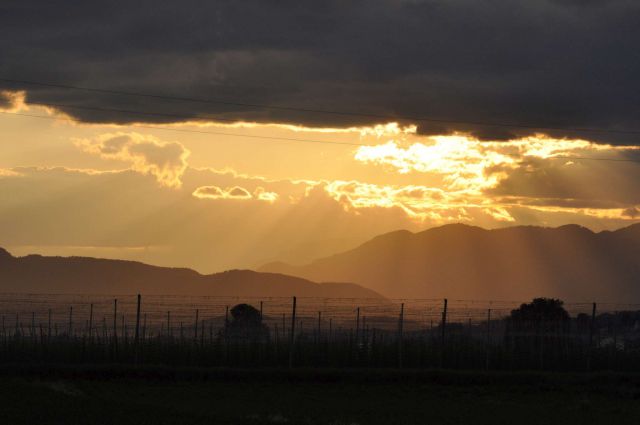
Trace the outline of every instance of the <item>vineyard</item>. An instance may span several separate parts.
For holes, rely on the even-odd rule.
[[[427,299],[417,300],[219,297],[1,294],[0,363],[72,364],[121,363],[155,365],[255,367],[315,367],[428,368],[505,370],[610,370],[631,371],[640,370],[640,352],[639,305],[580,303],[563,304],[570,318],[564,321],[532,320],[517,323],[508,318],[522,302],[446,300]],[[254,308],[259,319],[250,327],[237,327],[234,305],[247,304]]]

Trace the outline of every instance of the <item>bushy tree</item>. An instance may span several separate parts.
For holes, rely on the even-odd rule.
[[[258,341],[268,338],[269,332],[268,327],[262,323],[262,317],[259,310],[248,304],[243,304],[235,305],[230,311],[231,315],[231,319],[223,330],[221,336],[235,340]]]
[[[562,300],[551,298],[535,298],[529,303],[523,303],[518,309],[512,310],[508,320],[512,325],[514,330],[556,330],[565,327],[569,322],[570,317],[568,312],[563,307],[564,304]]]

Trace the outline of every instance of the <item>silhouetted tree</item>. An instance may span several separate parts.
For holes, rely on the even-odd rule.
[[[532,302],[522,304],[518,309],[512,310],[509,319],[512,323],[519,325],[529,324],[550,323],[563,323],[569,320],[570,316],[563,306],[563,301],[551,298],[535,298]]]
[[[231,319],[225,328],[221,332],[221,336],[238,341],[258,341],[265,340],[269,335],[269,330],[267,326],[262,323],[262,318],[259,310],[248,304],[239,304],[230,309]]]
[[[549,347],[554,341],[557,345],[560,341],[557,336],[568,333],[570,325],[570,316],[563,306],[563,301],[551,298],[535,298],[529,303],[522,304],[518,309],[512,310],[510,316],[506,319],[507,329],[506,337],[508,343],[513,345],[514,349],[530,353],[534,351],[540,352],[542,345]]]

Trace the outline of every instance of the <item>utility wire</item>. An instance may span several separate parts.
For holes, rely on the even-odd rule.
[[[125,109],[100,107],[81,105],[77,105],[43,102],[30,102],[29,105],[43,106],[57,108],[65,108],[105,112],[111,112],[127,114],[172,118],[178,118],[188,120],[208,120],[215,121],[238,122],[237,119],[224,118],[215,116],[191,115],[187,114],[182,114],[159,112],[152,112],[131,110]]]
[[[372,118],[391,120],[399,120],[441,123],[477,125],[491,127],[499,127],[529,129],[552,130],[586,133],[640,135],[640,130],[622,129],[609,129],[585,127],[565,127],[520,123],[498,122],[467,120],[443,119],[403,115],[391,115],[318,109],[255,103],[249,103],[206,98],[185,97],[126,91],[81,86],[14,79],[0,77],[0,82],[74,90],[98,93],[151,98],[156,99],[211,104],[258,108],[298,112]]]
[[[250,135],[222,132],[173,128],[138,124],[126,124],[126,126],[138,128],[176,132],[187,133],[206,134],[235,137],[257,139],[261,139],[275,141],[286,141],[310,143],[336,145],[359,146],[366,146],[358,143],[318,140],[282,137]],[[70,118],[19,113],[4,111],[0,111],[2,114],[53,120],[61,120],[75,123],[76,121]]]
[[[264,136],[200,130],[174,128],[140,124],[122,124],[122,125],[137,128],[185,133],[205,134],[265,140],[270,141],[281,141],[322,144],[352,146],[362,147],[367,145],[358,143],[308,139],[270,136]],[[555,159],[576,160],[599,161],[640,163],[640,159],[622,158],[586,157],[563,155],[556,155],[542,158],[540,159]],[[52,120],[60,120],[75,123],[76,121],[70,118],[64,117],[48,116],[4,111],[0,111],[1,114]],[[131,113],[147,115],[155,115],[160,113],[149,112],[129,111],[116,109],[104,108],[97,108],[85,106],[73,106],[74,108],[94,110],[108,112],[127,113]],[[514,153],[501,153],[502,155],[523,158],[533,155],[526,155]],[[40,103],[39,105],[51,106],[60,104],[48,104]],[[161,114],[164,115],[174,115],[172,114]]]

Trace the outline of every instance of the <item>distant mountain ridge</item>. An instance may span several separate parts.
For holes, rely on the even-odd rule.
[[[249,296],[279,297],[281,296],[355,298],[382,298],[379,294],[351,283],[316,283],[302,278],[273,273],[259,272],[248,270],[232,270],[209,275],[202,275],[191,269],[159,267],[133,261],[99,259],[87,257],[48,257],[37,255],[14,257],[7,251],[0,247],[0,292],[127,294],[135,293],[173,295]]]
[[[614,231],[595,232],[577,225],[567,225],[556,228],[529,226],[518,226],[491,230],[460,224],[451,224],[416,233],[403,230],[380,235],[354,249],[328,257],[322,258],[303,266],[292,266],[281,263],[271,263],[259,268],[260,271],[277,272],[317,280],[336,280],[353,282],[374,290],[388,297],[477,299],[482,300],[526,300],[536,296],[555,296],[570,300],[602,300],[640,302],[640,223]]]

